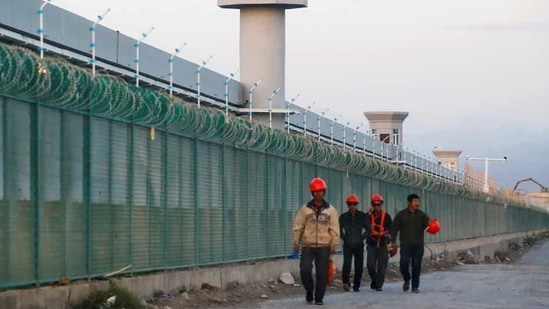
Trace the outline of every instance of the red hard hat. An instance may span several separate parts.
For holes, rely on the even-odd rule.
[[[441,227],[437,219],[432,219],[429,224],[427,228],[426,229],[427,232],[431,234],[435,234],[439,232]]]
[[[374,194],[371,199],[371,202],[384,202],[383,197],[379,194]]]
[[[354,194],[352,194],[348,196],[346,200],[346,203],[358,203],[359,201],[358,196]]]
[[[310,191],[312,192],[326,190],[327,186],[325,181],[321,178],[313,178],[310,183]]]

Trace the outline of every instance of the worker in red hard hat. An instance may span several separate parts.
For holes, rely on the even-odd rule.
[[[371,199],[371,208],[369,212],[369,223],[370,227],[369,234],[366,240],[367,248],[367,268],[371,281],[370,288],[381,292],[384,283],[386,270],[388,265],[389,255],[388,245],[390,242],[390,228],[392,223],[391,216],[381,208],[384,202],[383,197],[378,194],[374,194]]]
[[[354,256],[354,264],[353,291],[358,292],[362,281],[364,258],[364,240],[367,235],[369,227],[366,213],[358,210],[358,206],[359,200],[357,195],[352,194],[347,197],[346,202],[348,211],[339,216],[340,236],[343,241],[343,254],[344,258],[342,272],[343,289],[350,292],[350,276],[352,260]]]
[[[391,229],[391,238],[393,241],[392,247],[397,248],[396,240],[399,235],[400,247],[400,271],[404,279],[403,290],[408,291],[410,287],[410,280],[411,278],[412,290],[413,293],[419,293],[419,288],[422,260],[424,253],[424,232],[432,221],[427,214],[419,209],[421,203],[420,198],[417,194],[411,194],[407,196],[408,207],[398,212],[394,219]],[[409,269],[411,261],[412,272],[411,277]]]
[[[328,265],[331,254],[335,253],[335,249],[339,242],[339,228],[338,213],[335,207],[332,206],[324,199],[327,187],[325,181],[321,178],[313,178],[310,183],[309,188],[313,197],[311,201],[301,207],[296,216],[293,228],[293,246],[294,252],[299,252],[301,246],[300,273],[301,279],[306,292],[306,299],[307,303],[313,303],[313,301],[318,305],[322,305],[326,289],[326,284],[328,272]],[[313,281],[312,275],[313,261],[315,265],[316,279],[316,287]]]

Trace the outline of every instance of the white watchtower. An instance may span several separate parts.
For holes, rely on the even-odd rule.
[[[284,128],[285,92],[285,10],[290,9],[307,7],[307,0],[218,0],[218,6],[222,8],[240,9],[240,81],[244,88],[242,101],[249,105],[249,92],[257,81],[262,80],[261,84],[253,90],[253,118],[265,123],[268,118],[269,100],[270,97],[274,114],[272,123],[273,127]],[[277,94],[273,96],[273,91],[279,89]]]

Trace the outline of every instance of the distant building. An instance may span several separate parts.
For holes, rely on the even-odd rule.
[[[461,150],[445,150],[438,148],[440,147],[435,147],[432,151],[437,160],[439,164],[453,171],[458,171],[459,169],[459,157],[462,152]]]
[[[368,119],[370,128],[371,135],[373,138],[389,144],[397,145],[403,145],[403,122],[408,115],[408,112],[386,111],[374,111],[370,112],[364,112],[365,117]]]

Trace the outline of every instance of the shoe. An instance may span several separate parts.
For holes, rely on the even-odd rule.
[[[374,290],[377,288],[375,282],[372,281],[370,285],[370,288]]]
[[[307,291],[306,298],[306,302],[310,304],[314,303],[313,302],[313,292],[311,292]]]
[[[317,305],[323,305],[323,301],[322,300],[318,300],[314,303]]]
[[[360,290],[360,288],[356,286],[353,286],[353,291],[355,292],[359,292]]]
[[[346,290],[346,292],[350,291],[350,284],[348,283],[344,283],[343,288],[345,292]]]
[[[381,287],[377,288],[376,287],[376,291],[383,291]]]
[[[414,290],[413,288],[411,292],[414,293],[419,293],[419,291],[416,287]]]
[[[405,281],[403,285],[403,291],[408,291],[410,287],[410,283],[409,281]]]

